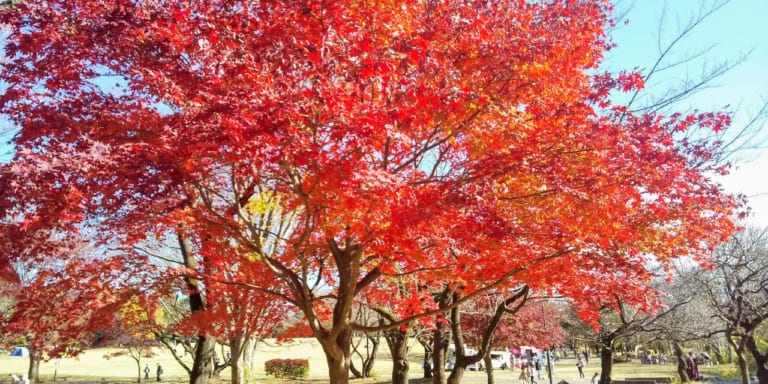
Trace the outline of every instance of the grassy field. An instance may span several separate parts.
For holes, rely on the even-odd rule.
[[[58,382],[134,382],[138,373],[136,363],[130,357],[124,356],[107,360],[103,357],[117,349],[92,349],[75,358],[61,359],[58,366],[52,361],[42,363],[40,368],[41,380],[52,383],[55,370]],[[310,377],[304,381],[321,383],[326,382],[327,370],[323,353],[316,341],[309,339],[301,339],[289,345],[276,345],[268,342],[259,344],[254,353],[254,367],[256,380],[262,383],[275,381],[264,374],[264,361],[274,358],[308,358],[310,363]],[[612,377],[616,379],[665,376],[676,377],[675,365],[643,365],[635,362],[615,364]],[[558,383],[561,379],[573,384],[588,384],[591,376],[600,369],[598,360],[592,358],[584,369],[585,379],[578,378],[575,359],[562,359],[556,363],[552,383]],[[153,369],[151,376],[154,379],[154,368],[157,363],[161,364],[165,372],[163,382],[187,383],[188,376],[168,352],[158,349],[155,357],[142,360],[142,368],[146,362]],[[27,371],[28,358],[12,357],[5,353],[0,358],[0,382],[8,382],[9,374],[21,374]],[[388,382],[392,363],[386,352],[386,346],[382,345],[380,354],[374,369],[377,378],[366,382]],[[423,374],[420,364],[423,352],[417,342],[411,355],[411,379],[421,378]],[[496,382],[500,384],[518,384],[518,371],[505,370],[495,372]],[[466,372],[464,382],[468,384],[478,384],[485,383],[485,372]],[[713,368],[702,367],[701,372],[707,377],[718,377],[724,366]],[[229,369],[222,372],[220,382],[229,382]],[[545,374],[544,380],[538,380],[539,384],[549,384]]]
[[[135,361],[126,355],[105,360],[105,356],[117,351],[117,348],[89,349],[78,357],[60,359],[57,367],[55,361],[43,362],[40,367],[40,378],[45,381],[52,381],[55,373],[58,381],[99,381],[103,378],[109,382],[135,380],[139,372]],[[328,376],[324,355],[320,347],[314,339],[300,339],[291,344],[277,345],[272,341],[259,343],[254,352],[254,373],[257,380],[268,379],[264,371],[264,361],[275,358],[304,358],[310,361],[310,379],[322,379]],[[186,382],[188,378],[186,371],[176,362],[168,350],[157,348],[155,357],[142,359],[141,366],[149,364],[152,371],[150,376],[154,378],[156,364],[160,363],[164,369],[163,381]],[[0,356],[0,382],[6,380],[10,374],[20,375],[28,370],[28,357],[11,357],[7,351]],[[382,354],[374,369],[377,375],[387,376],[391,369],[391,361],[386,354]],[[420,357],[423,353],[418,344],[414,347],[416,351],[411,356],[420,374]],[[221,373],[221,379],[229,379],[230,373],[228,368]],[[222,357],[221,350],[217,348],[217,354]],[[380,350],[386,350],[386,346],[382,345]],[[191,366],[191,357],[187,361]]]

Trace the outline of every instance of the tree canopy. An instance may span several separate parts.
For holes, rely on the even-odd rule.
[[[196,270],[177,272],[269,293],[298,307],[328,356],[332,382],[346,381],[353,308],[360,294],[371,304],[391,302],[391,287],[411,287],[398,306],[402,320],[428,314],[437,307],[430,293],[433,287],[456,289],[466,298],[504,284],[523,282],[538,292],[551,291],[585,304],[622,288],[629,301],[643,302],[647,262],[699,255],[730,235],[735,202],[711,177],[728,169],[716,161],[720,142],[686,140],[683,132],[726,130],[730,116],[719,112],[664,115],[633,112],[610,102],[609,93],[642,88],[641,76],[630,72],[611,74],[596,71],[604,52],[611,47],[604,30],[610,23],[610,4],[603,1],[321,2],[57,0],[26,1],[0,13],[0,22],[8,30],[0,81],[8,85],[0,98],[0,112],[17,126],[14,160],[2,166],[0,197],[0,263],[66,257],[66,234],[87,231],[96,245],[121,247],[123,257],[147,257],[134,247],[178,234],[189,240],[198,263]],[[598,308],[584,304],[581,316],[595,320]]]

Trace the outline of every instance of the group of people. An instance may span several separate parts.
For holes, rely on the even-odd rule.
[[[540,360],[536,359],[528,360],[527,358],[523,358],[520,366],[521,372],[519,378],[521,384],[536,384],[535,377],[537,376],[539,380],[542,380],[541,368],[541,364]],[[535,371],[536,375],[533,375]]]
[[[689,354],[684,360],[686,371],[687,376],[692,380],[699,380],[699,372],[698,368],[699,364],[699,358],[692,353]]]
[[[159,383],[161,381],[161,377],[163,373],[163,369],[159,362],[158,363],[155,370],[156,374],[156,379]],[[146,363],[144,370],[144,381],[149,381],[150,377],[151,370],[148,363],[147,365]]]
[[[11,374],[11,383],[14,384],[30,384],[30,381],[27,375],[28,374],[24,374],[20,377],[16,376],[15,374]]]
[[[665,355],[656,355],[646,354],[640,358],[641,360],[641,364],[661,364],[665,365],[668,364],[668,357]]]

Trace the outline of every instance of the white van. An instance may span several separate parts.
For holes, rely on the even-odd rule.
[[[490,354],[491,362],[493,369],[500,369],[504,370],[510,367],[511,355],[510,351],[499,350],[491,351]]]
[[[456,359],[455,351],[455,347],[453,345],[449,345],[448,354],[446,361],[445,368],[446,371],[452,371],[454,367]],[[482,364],[471,364],[467,366],[467,370],[477,370],[482,369]],[[477,353],[477,351],[471,348],[465,348],[465,355],[469,356]]]
[[[501,350],[490,351],[491,362],[493,369],[506,369],[510,367],[511,356],[510,352]],[[448,371],[452,370],[455,364],[455,350],[452,345],[449,348],[445,369]],[[466,369],[472,371],[479,371],[484,370],[484,363],[481,359],[479,362],[467,365]],[[468,356],[476,354],[478,352],[471,348],[465,348],[465,354]]]
[[[512,356],[508,351],[498,350],[500,351],[491,351],[491,366],[495,369],[506,369],[510,367],[510,363]],[[456,362],[456,351],[452,348],[448,348],[448,359],[445,364],[445,370],[448,371],[453,370],[453,367]],[[485,369],[483,359],[475,363],[467,365],[467,369],[471,371],[481,371]],[[477,351],[471,348],[466,348],[465,352],[467,356],[473,355],[477,353]]]

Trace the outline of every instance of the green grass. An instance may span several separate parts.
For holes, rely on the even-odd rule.
[[[105,355],[120,350],[117,348],[101,348],[86,351],[77,357],[61,359],[57,368],[52,360],[41,364],[39,373],[42,381],[52,382],[55,369],[57,381],[99,381],[103,378],[110,382],[121,381],[119,382],[134,381],[138,374],[136,362],[126,355],[106,360]],[[299,358],[308,359],[310,364],[309,379],[327,379],[328,372],[323,351],[314,339],[300,339],[290,344],[277,345],[272,341],[259,343],[254,352],[253,374],[257,380],[269,379],[264,372],[264,362],[269,359],[278,358]],[[166,349],[157,348],[155,357],[142,359],[141,366],[148,363],[152,371],[150,375],[154,380],[156,363],[160,363],[164,369],[163,382],[188,382],[188,376],[185,370],[175,361],[170,353]],[[0,381],[5,380],[9,374],[20,375],[27,372],[29,361],[27,357],[11,357],[6,350],[0,357]],[[391,361],[382,360],[377,362],[375,370],[386,375],[391,371]],[[222,380],[229,381],[230,373],[229,369],[225,369],[220,376]],[[191,356],[187,356],[187,362],[191,367]],[[217,354],[222,357],[221,350],[217,347]],[[415,367],[421,367],[417,362]]]
[[[103,379],[110,383],[135,381],[137,374],[136,363],[129,357],[123,356],[106,360],[103,356],[117,349],[92,349],[75,358],[61,359],[57,374],[57,382],[62,381],[72,382],[79,381],[99,382]],[[262,383],[274,380],[264,374],[264,361],[274,358],[309,358],[310,366],[309,378],[301,382],[327,382],[328,373],[324,356],[321,349],[314,339],[301,339],[289,345],[277,345],[266,343],[259,343],[254,353],[254,375],[256,380]],[[618,380],[635,377],[654,377],[667,376],[677,379],[675,364],[661,365],[642,365],[636,360],[632,362],[614,364],[612,377]],[[562,359],[555,364],[553,383],[565,380],[572,384],[588,384],[591,377],[595,372],[600,372],[599,360],[592,358],[584,369],[585,379],[579,379],[575,359]],[[162,349],[157,349],[158,356],[142,360],[142,367],[147,362],[153,370],[151,377],[154,378],[154,367],[159,361],[164,369],[163,382],[184,383],[188,381],[187,373],[176,363],[171,354]],[[0,358],[0,381],[6,381],[9,374],[21,374],[27,371],[28,358],[10,357],[6,351]],[[391,359],[383,352],[377,360],[374,370],[380,375],[375,379],[365,380],[364,383],[387,382],[391,371]],[[422,372],[421,363],[423,352],[417,343],[410,357],[411,365],[410,377],[414,383],[421,383]],[[738,373],[734,367],[725,365],[714,367],[702,367],[701,372],[708,377],[722,377],[730,380],[728,372],[732,371]],[[497,370],[494,375],[498,384],[518,384],[519,371]],[[46,382],[52,382],[55,367],[53,361],[42,363],[40,369],[41,379]],[[466,372],[464,382],[468,384],[485,383],[485,372]],[[230,374],[228,369],[221,373],[221,381],[228,382]],[[539,384],[549,384],[544,372],[544,380],[539,380]],[[221,351],[217,348],[217,353],[221,356]],[[379,350],[386,351],[384,346]]]

